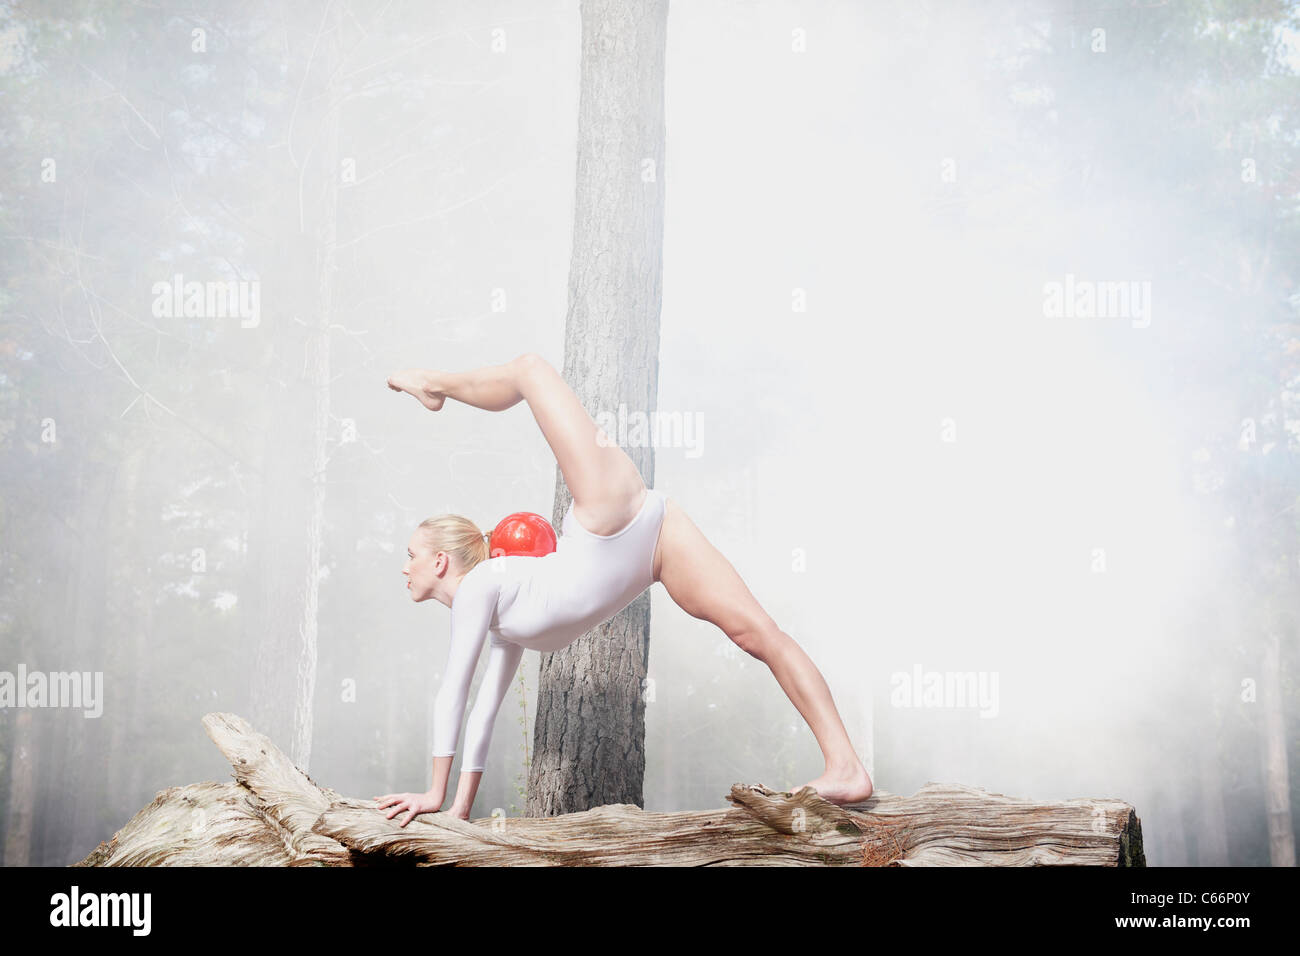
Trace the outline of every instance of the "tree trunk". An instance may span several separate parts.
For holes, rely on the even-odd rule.
[[[1223,713],[1218,694],[1210,681],[1206,680],[1204,692],[1210,718],[1202,722],[1203,730],[1202,735],[1203,749],[1198,755],[1195,774],[1200,784],[1196,804],[1199,817],[1196,833],[1196,862],[1198,866],[1228,866],[1227,821],[1223,788],[1223,762],[1218,744]]]
[[[1184,808],[1180,791],[1167,787],[1159,793],[1152,812],[1156,821],[1156,836],[1153,845],[1158,851],[1158,859],[1155,865],[1171,867],[1183,867],[1191,865]],[[1177,781],[1178,767],[1170,767],[1166,779]]]
[[[32,520],[26,527],[28,540],[46,542],[46,546],[30,556],[35,584],[31,594],[19,603],[20,615],[15,619],[19,658],[30,670],[51,669],[50,662],[60,661],[70,645],[74,618],[69,598],[76,571],[71,522],[60,506],[74,495],[75,484],[65,476],[76,466],[46,459],[40,476],[58,490],[56,501],[33,497],[28,499]],[[63,864],[68,859],[47,851],[60,838],[56,829],[69,808],[58,796],[65,792],[61,770],[66,768],[66,736],[53,711],[41,711],[42,719],[33,719],[31,710],[18,709],[12,733],[12,765],[6,824],[6,866]],[[70,419],[56,403],[53,416],[61,429],[67,429]],[[67,455],[71,449],[59,449],[58,454]],[[46,794],[49,798],[38,801],[38,794]]]
[[[66,649],[63,656],[57,653],[43,655],[50,671],[67,671],[89,676],[100,670],[112,678],[116,669],[107,665],[104,623],[107,598],[108,547],[105,541],[106,519],[116,477],[116,467],[93,460],[91,445],[83,444],[78,451],[77,484],[72,498],[71,523],[63,527],[66,567],[69,571],[65,592],[66,628],[53,635],[53,647]],[[61,708],[44,711],[50,724],[59,731],[50,769],[57,768],[58,799],[55,813],[47,819],[45,861],[60,866],[82,853],[102,835],[93,816],[104,803],[108,761],[107,742],[102,733],[105,717],[87,718],[80,708]],[[110,693],[111,680],[103,688]]]
[[[1042,804],[955,784],[929,783],[911,798],[878,792],[869,800],[848,809],[832,805],[807,787],[792,795],[757,785],[734,784],[727,796],[732,808],[650,814],[633,805],[617,804],[543,819],[494,816],[469,823],[444,812],[420,815],[404,828],[373,801],[345,797],[316,784],[265,737],[234,714],[213,713],[204,717],[205,730],[233,765],[236,783],[202,783],[170,788],[77,865],[362,865],[701,866],[790,865],[794,866],[1061,865],[1145,866],[1140,822],[1133,807],[1119,800],[1084,799]]]
[[[1292,867],[1296,865],[1294,836],[1290,806],[1290,793],[1284,711],[1281,693],[1279,637],[1275,631],[1269,630],[1265,637],[1259,696],[1263,711],[1262,733],[1265,805],[1269,842],[1270,865],[1277,867]]]
[[[656,408],[661,297],[665,141],[663,102],[667,0],[583,0],[582,43],[575,211],[563,375],[599,425],[603,414],[618,415],[620,402],[647,416]],[[561,651],[542,655],[532,764],[529,771],[528,815],[549,816],[611,803],[643,805],[644,758],[644,687],[649,651],[650,597],[645,592],[615,617]],[[650,442],[625,449],[650,487],[654,481],[653,448]],[[553,522],[557,528],[572,498],[558,469]]]
[[[308,329],[301,353],[288,348],[283,358],[292,383],[295,369],[302,369],[287,407],[277,407],[267,430],[266,467],[262,493],[263,527],[271,528],[256,559],[260,638],[255,653],[251,707],[257,721],[288,742],[293,761],[303,767],[309,767],[317,660],[319,575],[322,551],[329,411],[330,327],[333,320],[339,180],[339,93],[333,81],[340,52],[338,7],[333,7],[322,25],[316,58],[303,69],[314,67],[327,79],[322,96],[324,104],[317,137],[303,137],[301,162],[308,165],[302,191],[300,269],[285,272],[302,281],[301,312],[295,318]],[[284,345],[294,337],[277,330],[276,339]]]
[[[117,506],[114,510],[114,531],[105,541],[115,549],[114,570],[125,569],[114,581],[114,592],[119,595],[122,613],[114,614],[114,632],[121,644],[115,663],[119,698],[111,726],[109,756],[131,753],[132,733],[146,735],[149,725],[143,676],[147,670],[147,651],[153,628],[155,598],[152,554],[139,543],[157,541],[154,504],[156,500],[150,487],[142,482],[148,462],[158,450],[150,445],[140,445],[124,461]],[[111,759],[107,768],[107,806],[121,813],[136,803],[143,761]],[[142,519],[143,509],[149,509],[149,519]]]
[[[36,794],[36,730],[33,726],[31,709],[18,709],[14,719],[7,771],[9,786],[5,824],[4,867],[31,866],[31,842]]]
[[[52,631],[49,619],[59,622],[61,605],[50,599],[60,556],[54,547],[33,552],[24,550],[25,541],[59,542],[63,526],[53,511],[53,502],[13,493],[0,502],[3,511],[5,564],[24,568],[34,586],[26,588],[13,587],[4,597],[12,610],[4,636],[13,642],[5,645],[15,656],[5,667],[10,670],[20,660],[33,669],[38,666],[34,652]],[[48,737],[42,730],[49,722],[34,721],[31,709],[12,709],[5,716],[5,749],[0,757],[5,782],[3,866],[27,866],[44,862],[34,852],[34,841],[38,833],[36,809],[42,747]]]
[[[1202,757],[1199,762],[1199,799],[1198,803],[1200,819],[1197,834],[1197,865],[1204,867],[1221,867],[1229,865],[1227,843],[1226,818],[1222,787],[1221,762]]]

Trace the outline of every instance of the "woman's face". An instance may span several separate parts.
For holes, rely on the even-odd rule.
[[[425,534],[417,528],[408,543],[408,559],[402,572],[407,578],[407,585],[413,600],[422,602],[432,596],[434,584],[438,578],[435,569],[437,561],[437,553],[431,550],[430,544]]]

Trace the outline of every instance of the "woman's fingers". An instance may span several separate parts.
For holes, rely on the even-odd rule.
[[[404,827],[418,814],[425,811],[423,802],[424,795],[405,793],[407,794],[393,794],[372,798],[380,804],[378,808],[382,810],[387,808],[386,819],[391,820],[399,814],[406,813],[405,818],[400,821],[399,825]]]

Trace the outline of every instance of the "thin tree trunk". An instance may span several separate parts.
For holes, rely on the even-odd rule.
[[[656,408],[661,297],[665,133],[663,106],[667,0],[584,0],[581,7],[582,42],[575,212],[563,375],[593,417],[617,412],[620,402],[647,415]],[[542,656],[533,758],[529,776],[527,815],[548,816],[613,803],[642,805],[645,762],[643,685],[649,653],[650,596],[645,592],[611,620],[563,650]],[[655,480],[652,446],[626,448],[648,486]],[[572,498],[558,470],[553,522],[558,526]]]
[[[29,671],[52,669],[52,661],[62,661],[71,651],[75,616],[70,595],[77,574],[74,529],[62,505],[76,496],[76,481],[62,470],[51,476],[58,490],[57,501],[41,501],[38,506],[42,520],[35,524],[33,539],[45,545],[32,557],[38,568],[39,590],[23,605],[29,616],[21,657]],[[9,809],[11,819],[25,820],[30,827],[27,842],[28,865],[63,865],[67,859],[59,855],[65,839],[62,824],[69,810],[69,802],[62,797],[67,787],[66,774],[71,761],[68,755],[68,735],[54,710],[41,710],[26,728],[23,745],[29,758],[24,772],[31,774],[30,790],[25,784]],[[54,414],[59,427],[66,430],[71,419],[60,407]],[[63,464],[62,468],[75,472],[75,463]],[[36,794],[46,795],[36,803]]]
[[[1284,712],[1280,676],[1280,642],[1277,632],[1270,629],[1265,636],[1259,696],[1262,707],[1263,724],[1262,728],[1265,807],[1269,839],[1270,865],[1277,867],[1292,867],[1296,866],[1294,834],[1290,806],[1290,792]]]
[[[308,319],[316,324],[308,355],[310,387],[313,393],[311,499],[308,531],[310,584],[306,590],[301,633],[305,636],[294,723],[293,760],[304,769],[309,768],[318,649],[319,570],[322,564],[330,403],[330,327],[334,318],[334,289],[337,266],[337,218],[340,171],[339,166],[340,105],[335,84],[329,83],[326,89],[328,106],[324,121],[320,166],[324,192],[321,220],[317,233],[318,247],[316,313]],[[339,16],[336,7],[325,43],[329,52],[324,60],[329,77],[334,74],[338,45]]]
[[[36,834],[36,795],[38,791],[41,724],[33,720],[33,710],[13,709],[7,726],[4,775],[7,785],[4,813],[3,866],[28,866],[35,862],[33,841]],[[56,555],[48,548],[31,550],[28,542],[57,542],[61,523],[56,520],[49,501],[43,500],[38,504],[23,500],[15,493],[3,502],[5,561],[21,568],[29,575],[28,580],[53,581]],[[17,662],[24,662],[34,669],[33,650],[46,631],[51,614],[57,617],[58,608],[52,608],[42,588],[15,588],[6,597],[13,609],[9,622],[15,658],[5,666],[11,670]]]
[[[1199,815],[1196,844],[1196,861],[1198,866],[1229,866],[1227,838],[1227,821],[1224,798],[1222,769],[1224,765],[1219,747],[1221,729],[1219,716],[1222,712],[1213,680],[1202,680],[1203,692],[1208,706],[1205,711],[1208,717],[1203,723],[1202,739],[1204,748],[1197,752],[1197,767],[1195,772],[1199,783],[1196,810]],[[1207,658],[1205,673],[1211,673]]]
[[[322,551],[329,410],[330,326],[333,322],[339,176],[339,94],[334,82],[340,48],[340,14],[336,4],[322,23],[316,58],[303,66],[326,78],[318,136],[302,138],[299,162],[310,165],[303,179],[299,268],[307,271],[299,315],[278,317],[282,323],[297,319],[309,329],[301,352],[283,356],[288,370],[302,369],[288,408],[277,408],[267,432],[267,465],[261,501],[266,526],[273,529],[254,564],[261,569],[257,585],[263,626],[255,654],[251,707],[256,721],[274,735],[289,742],[290,759],[305,770],[309,768],[317,661],[319,573]],[[286,345],[292,336],[282,333],[276,337]]]
[[[680,709],[663,710],[663,703],[659,697],[659,688],[655,688],[655,700],[650,706],[658,706],[660,719],[665,725],[662,731],[664,735],[664,748],[662,760],[659,765],[664,795],[664,806],[667,811],[677,810],[680,806],[676,783],[680,772],[676,766],[676,750],[677,734],[675,716],[680,713]]]
[[[403,740],[407,728],[406,713],[399,703],[400,699],[398,693],[388,693],[386,703],[385,736],[381,744],[384,755],[384,775],[383,782],[384,792],[395,791],[399,773],[399,741]],[[389,686],[398,686],[397,677],[395,673]],[[427,749],[432,753],[432,745]]]
[[[105,538],[106,519],[116,477],[116,468],[91,460],[89,444],[78,450],[78,481],[72,498],[74,527],[64,526],[67,566],[71,574],[66,586],[67,626],[60,635],[67,653],[48,655],[42,669],[88,675],[104,670],[110,679],[116,671],[107,665],[103,625],[107,595],[108,551]],[[47,851],[50,864],[63,865],[79,857],[102,838],[95,825],[95,815],[103,805],[108,760],[107,743],[102,734],[104,716],[88,719],[80,708],[61,708],[45,712],[59,730],[59,793],[61,805]],[[105,691],[111,689],[111,679],[103,684]]]
[[[120,691],[110,726],[109,756],[131,753],[132,734],[148,735],[148,722],[142,676],[146,669],[147,643],[152,632],[154,606],[151,545],[154,540],[155,522],[142,520],[142,512],[155,500],[141,484],[147,462],[156,449],[141,445],[125,459],[114,516],[113,534],[105,541],[113,545],[115,554],[114,569],[122,568],[127,572],[114,577],[114,592],[127,615],[114,614],[114,630],[122,647],[115,662],[117,679],[112,683]],[[107,802],[116,815],[139,803],[139,782],[144,761],[137,759],[111,759],[107,768]]]
[[[1221,773],[1222,763],[1204,754],[1199,761],[1200,798],[1198,804],[1200,819],[1197,836],[1197,866],[1229,866],[1227,842],[1226,820]]]
[[[15,712],[9,765],[7,771],[9,778],[3,864],[7,867],[32,865],[32,838],[36,788],[36,765],[38,750],[36,746],[36,730],[33,726],[31,709],[20,709]]]

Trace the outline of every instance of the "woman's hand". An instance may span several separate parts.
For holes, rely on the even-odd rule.
[[[385,816],[390,820],[397,814],[407,810],[407,816],[401,821],[400,826],[404,827],[417,815],[427,812],[438,812],[444,800],[444,795],[431,792],[426,793],[405,793],[391,794],[374,798],[379,804],[379,809],[393,807]]]

